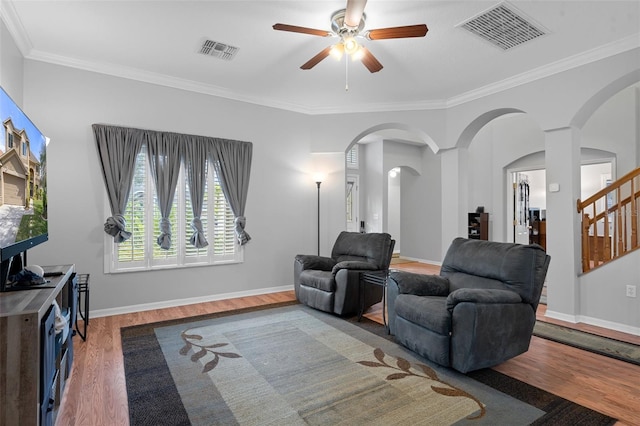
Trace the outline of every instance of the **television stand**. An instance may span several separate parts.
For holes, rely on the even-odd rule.
[[[23,291],[0,292],[0,346],[5,354],[0,358],[0,426],[21,424],[38,425],[54,425],[56,416],[59,409],[66,382],[71,372],[73,357],[73,329],[77,306],[77,282],[74,271],[75,265],[63,265],[63,275],[47,278],[51,281],[46,288],[41,287]],[[67,318],[67,325],[57,333],[54,327],[55,315],[54,301],[58,306],[63,317]]]

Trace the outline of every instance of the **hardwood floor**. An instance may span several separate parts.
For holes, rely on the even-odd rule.
[[[128,408],[120,336],[121,327],[269,304],[296,299],[293,291],[278,293],[219,301],[122,315],[90,319],[86,343],[76,337],[74,348],[75,357],[72,374],[65,390],[62,409],[58,414],[57,425],[129,425]],[[496,370],[572,401],[619,419],[618,425],[640,425],[640,367],[541,339],[534,336],[528,352],[498,366]],[[392,268],[426,273],[438,273],[438,266],[413,263],[392,264]],[[382,323],[382,308],[379,304],[372,307],[365,316]],[[611,332],[617,338],[624,337],[636,343],[640,342],[640,337]],[[606,330],[597,330],[608,335]],[[545,315],[540,309],[538,315]]]

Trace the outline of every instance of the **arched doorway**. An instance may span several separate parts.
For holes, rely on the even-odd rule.
[[[346,184],[346,229],[351,231],[378,232],[389,232],[396,241],[396,252],[400,249],[403,238],[403,221],[410,223],[418,220],[412,216],[419,215],[419,210],[403,209],[404,200],[412,197],[402,197],[402,187],[404,180],[402,176],[419,176],[421,172],[424,152],[431,152],[430,148],[434,142],[420,130],[412,129],[405,125],[397,124],[377,125],[360,134],[358,138],[351,143],[346,152],[345,180]],[[409,169],[408,175],[404,171]]]

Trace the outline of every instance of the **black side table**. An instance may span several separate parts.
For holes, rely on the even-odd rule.
[[[381,271],[361,272],[360,275],[360,290],[359,294],[360,304],[360,308],[358,316],[358,321],[360,321],[364,312],[365,296],[365,289],[367,285],[375,285],[383,287],[382,304],[382,313],[383,323],[388,333],[389,331],[386,318],[386,294],[387,280],[389,272],[388,270]]]
[[[89,321],[89,282],[90,274],[78,274],[78,290],[77,311],[78,313],[75,324],[76,332],[79,334],[83,341],[86,341],[87,328]],[[78,316],[82,318],[83,322],[83,332],[81,332],[78,326]]]

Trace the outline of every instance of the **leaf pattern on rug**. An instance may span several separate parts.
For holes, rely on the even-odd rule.
[[[196,363],[208,353],[214,354],[214,358],[206,363],[203,368],[202,373],[206,373],[214,369],[219,363],[221,357],[228,358],[241,358],[241,355],[231,352],[221,352],[214,350],[228,345],[228,343],[200,344],[194,341],[202,341],[203,337],[196,334],[190,334],[187,329],[181,333],[181,337],[185,344],[179,351],[180,355],[187,356],[193,348],[193,353],[190,358],[192,362]]]
[[[470,415],[466,419],[475,420],[481,418],[486,414],[486,408],[479,400],[472,395],[440,379],[432,368],[426,365],[418,363],[413,365],[407,360],[400,357],[396,358],[395,366],[390,364],[385,360],[386,354],[379,348],[375,348],[373,354],[377,361],[358,361],[358,364],[368,367],[384,367],[400,371],[398,372],[389,374],[386,378],[388,380],[397,380],[412,376],[424,378],[437,382],[447,387],[431,385],[431,389],[435,392],[441,395],[451,397],[464,397],[472,400],[480,407],[480,412],[476,415]],[[420,370],[422,374],[417,374],[410,369],[413,367]]]

